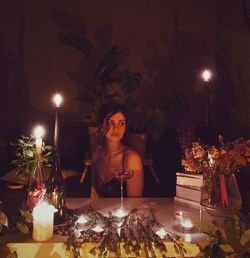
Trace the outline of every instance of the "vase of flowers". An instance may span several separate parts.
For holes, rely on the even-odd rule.
[[[235,210],[241,209],[242,202],[240,193],[235,174],[239,168],[247,165],[250,157],[250,140],[246,141],[242,138],[230,143],[224,144],[222,136],[219,136],[219,147],[215,146],[207,146],[199,142],[192,142],[192,148],[186,150],[186,154],[183,163],[185,170],[189,173],[203,173],[203,183],[201,189],[201,205],[209,212],[213,215],[223,215],[231,213]]]

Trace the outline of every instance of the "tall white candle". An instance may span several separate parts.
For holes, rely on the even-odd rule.
[[[46,241],[53,237],[53,230],[54,214],[57,210],[51,205],[45,202],[42,202],[37,205],[33,210],[33,231],[32,238],[36,241]]]
[[[36,140],[35,142],[36,146],[36,150],[39,154],[41,152],[42,146],[42,138],[44,134],[44,128],[42,126],[38,126],[34,129],[34,133]]]

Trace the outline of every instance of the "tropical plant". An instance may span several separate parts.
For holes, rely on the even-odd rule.
[[[80,103],[80,110],[85,114],[84,121],[97,125],[98,115],[102,105],[110,101],[115,101],[120,103],[129,108],[133,107],[135,104],[137,90],[142,78],[138,72],[133,72],[126,68],[121,68],[126,54],[126,51],[117,45],[114,45],[104,53],[95,47],[93,43],[86,38],[70,32],[61,32],[59,35],[59,39],[65,44],[75,48],[82,53],[84,57],[83,62],[81,62],[81,69],[76,73],[68,73],[70,79],[76,82],[79,87],[79,95],[77,99]]]
[[[165,120],[165,115],[162,110],[155,108],[147,111],[143,110],[138,106],[137,97],[138,89],[142,81],[142,77],[140,73],[123,68],[123,63],[126,56],[126,50],[121,48],[117,45],[113,45],[108,51],[104,52],[96,48],[93,43],[86,38],[70,32],[61,32],[59,35],[59,39],[65,44],[75,48],[83,54],[84,58],[81,64],[81,69],[76,73],[68,73],[69,78],[78,84],[79,88],[79,95],[77,99],[81,103],[80,108],[82,113],[85,114],[84,121],[92,124],[97,125],[99,111],[105,103],[112,102],[117,102],[123,105],[128,112],[130,124],[130,131],[138,133],[139,132],[146,132],[150,135],[152,139],[156,140],[163,134],[166,125]]]

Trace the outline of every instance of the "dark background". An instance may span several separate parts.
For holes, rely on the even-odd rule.
[[[68,77],[68,73],[80,73],[83,78],[88,76],[86,59],[74,49],[64,45],[58,38],[58,33],[62,31],[70,31],[89,38],[100,49],[106,49],[114,43],[128,50],[124,66],[141,73],[143,77],[138,96],[138,102],[144,108],[159,107],[164,110],[167,123],[165,134],[157,141],[149,139],[147,147],[153,156],[154,164],[162,185],[159,195],[172,196],[175,192],[175,172],[180,170],[180,159],[182,154],[177,138],[176,127],[183,123],[195,126],[195,137],[210,143],[216,142],[218,133],[222,133],[227,141],[240,136],[249,137],[250,113],[249,91],[250,87],[249,63],[250,57],[250,37],[247,16],[246,1],[222,0],[206,0],[172,1],[168,0],[128,1],[68,1],[64,0],[36,2],[30,1],[7,0],[0,3],[0,122],[0,176],[11,170],[10,162],[13,158],[14,153],[9,143],[15,141],[21,134],[30,135],[36,123],[44,124],[46,131],[45,142],[52,144],[53,135],[54,109],[51,99],[54,93],[58,91],[63,94],[64,100],[61,117],[60,137],[62,161],[63,167],[82,171],[84,157],[89,148],[87,125],[83,123],[83,116],[80,103],[76,100],[80,90],[76,83]],[[210,120],[209,129],[203,128],[203,104],[204,84],[200,77],[200,72],[206,67],[211,68],[214,76],[210,86]],[[146,171],[146,186],[150,189],[151,178]]]

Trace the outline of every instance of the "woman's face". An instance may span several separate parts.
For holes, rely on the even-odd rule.
[[[120,112],[117,112],[108,119],[108,120],[106,119],[103,124],[103,131],[104,129],[106,139],[112,141],[120,141],[123,137],[125,133],[126,127],[126,119],[124,115]]]

